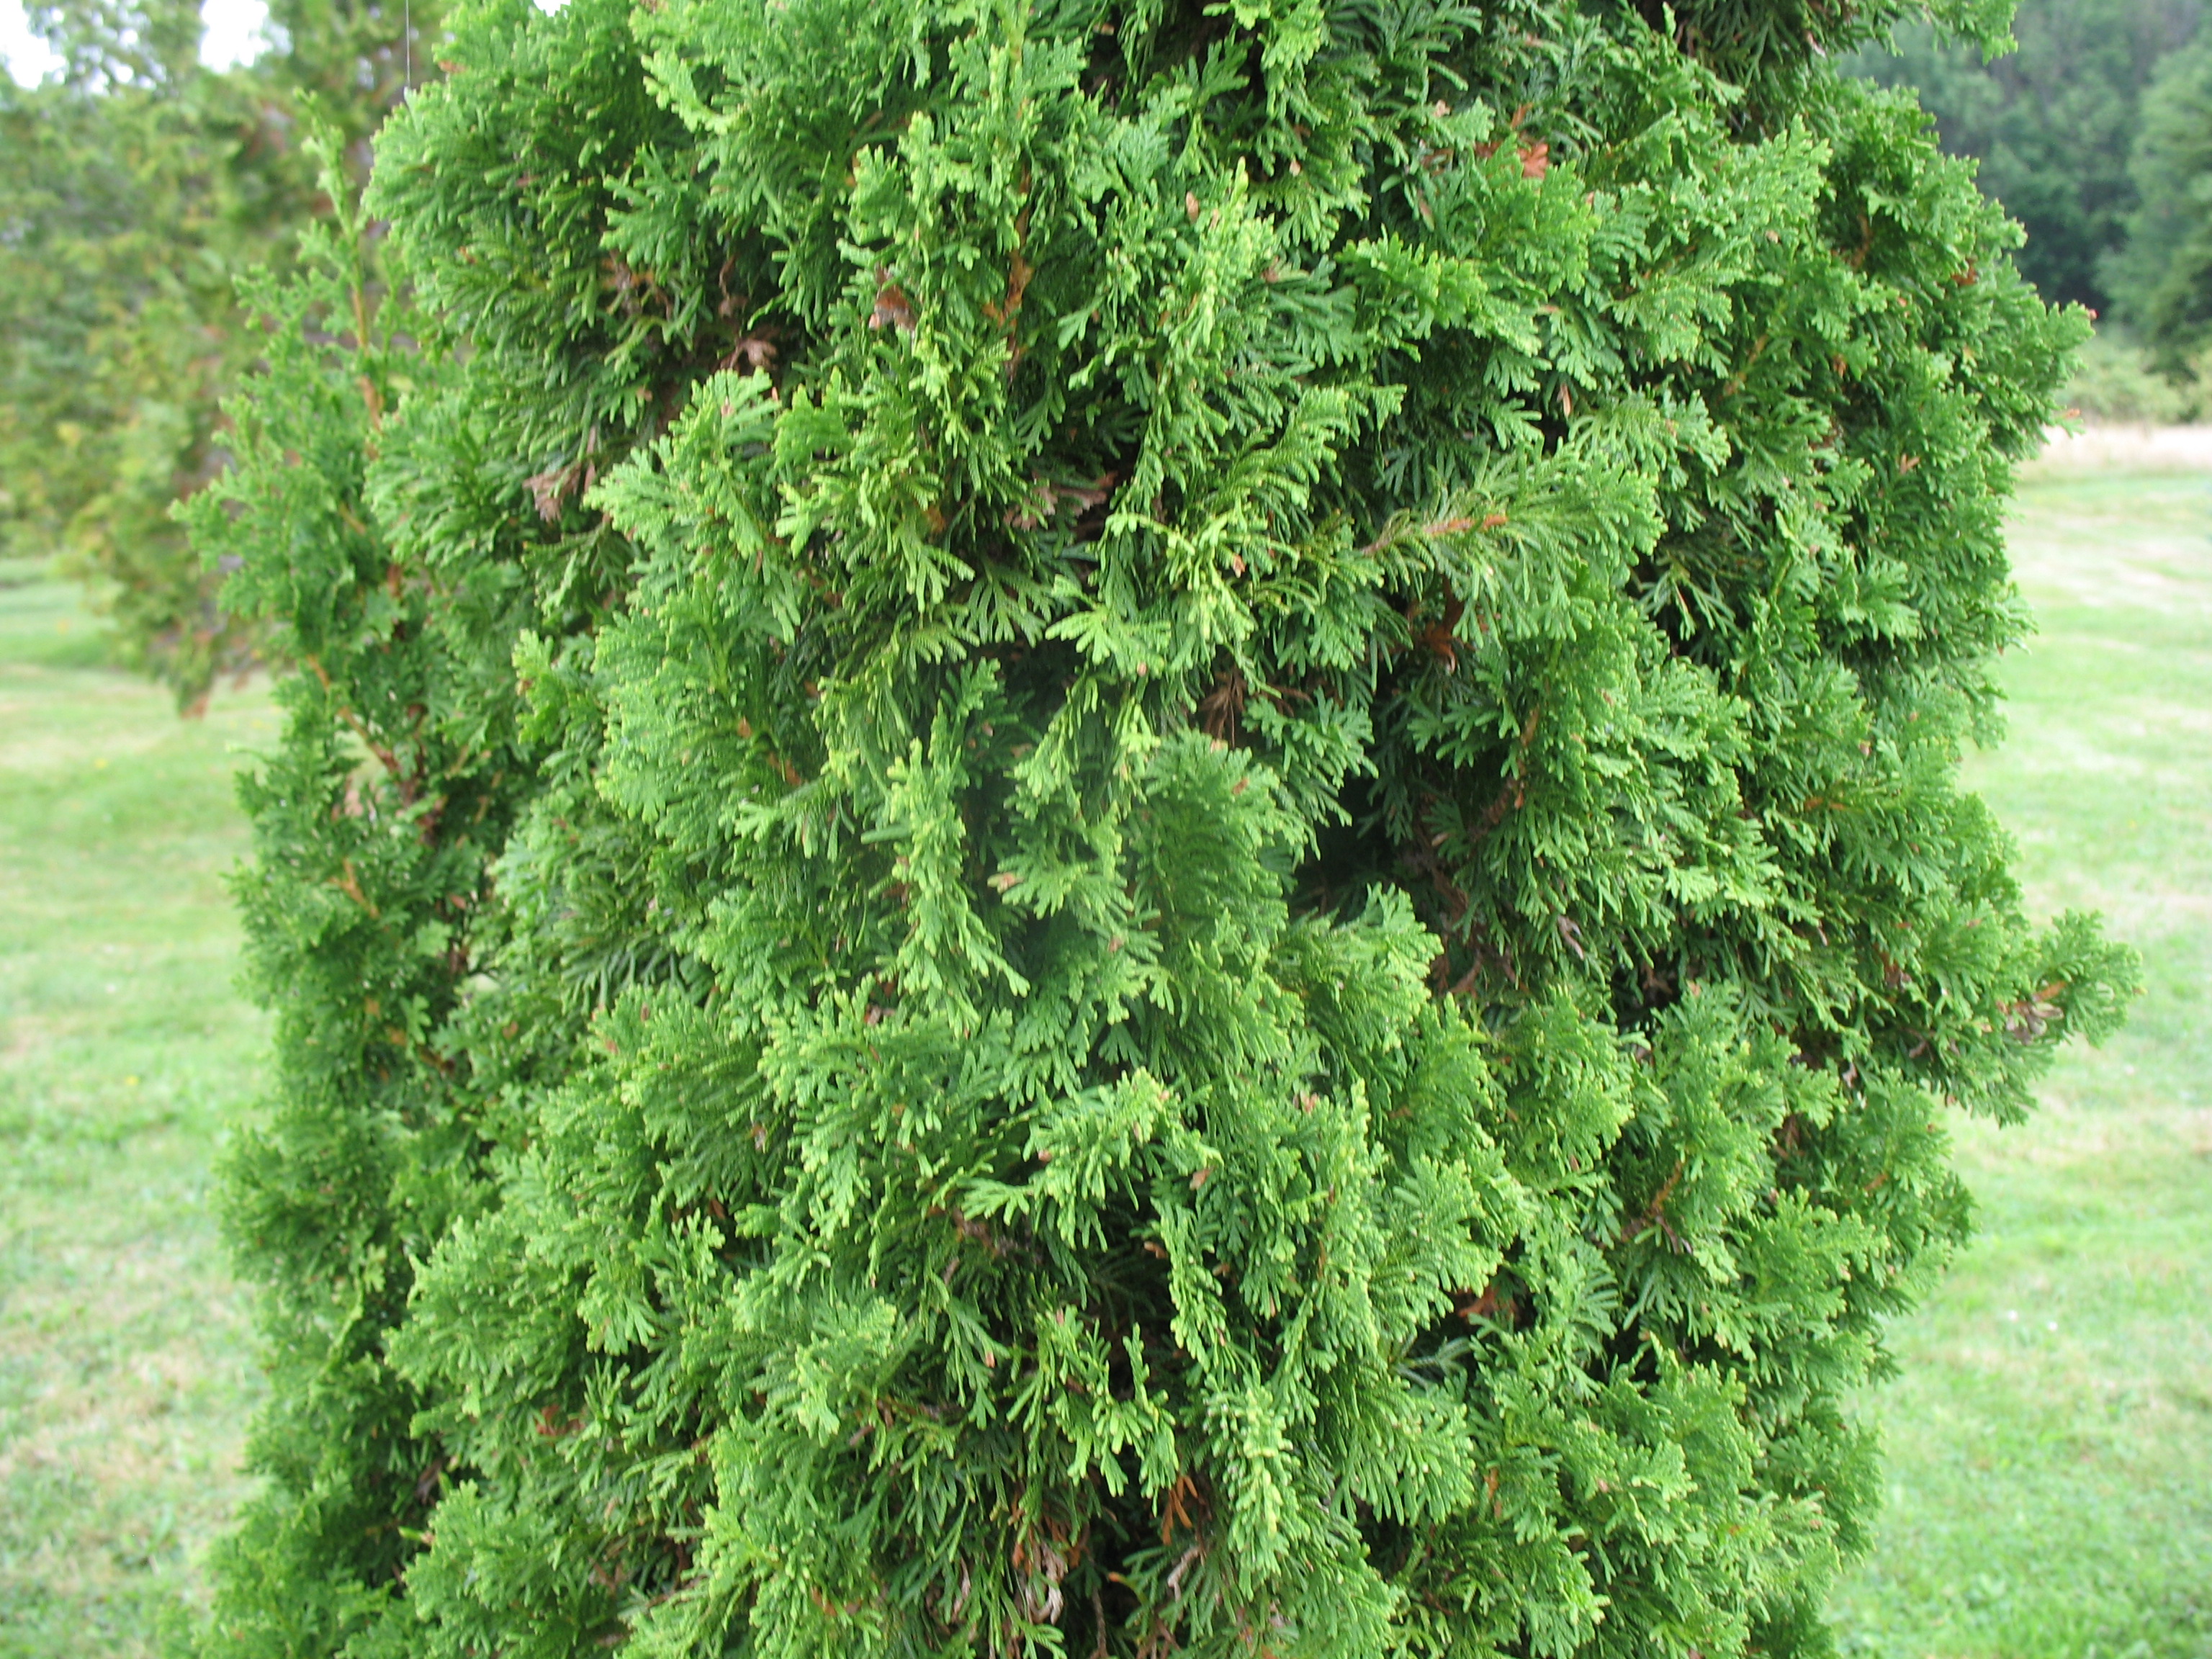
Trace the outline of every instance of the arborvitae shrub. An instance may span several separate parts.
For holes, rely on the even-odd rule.
[[[2011,461],[2032,449],[2081,320],[2040,307],[2009,265],[2010,231],[1906,101],[1826,70],[1860,26],[1790,4],[1400,3],[684,0],[495,0],[461,15],[441,83],[384,132],[368,213],[318,239],[305,285],[263,292],[270,368],[237,408],[241,461],[195,523],[290,657],[286,738],[248,789],[260,850],[240,889],[278,1038],[273,1110],[231,1163],[229,1223],[264,1291],[274,1397],[255,1444],[268,1483],[223,1556],[211,1651],[377,1655],[1663,1655],[1820,1652],[1822,1592],[1869,1524],[1875,1452],[1844,1404],[1968,1224],[1944,1119],[2019,1114],[2053,1043],[2111,1025],[2132,969],[2082,919],[2027,926],[1997,827],[1955,781],[1963,746],[1994,734],[1993,656],[2025,630],[2001,543]]]

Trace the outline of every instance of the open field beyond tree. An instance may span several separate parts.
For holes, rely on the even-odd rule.
[[[211,1214],[210,1167],[225,1124],[252,1106],[264,1026],[233,989],[239,934],[222,878],[246,847],[230,782],[240,748],[267,740],[276,720],[262,692],[219,696],[204,721],[179,721],[166,693],[104,666],[102,645],[70,589],[20,564],[0,567],[0,1656],[133,1656],[153,1651],[192,1600],[198,1558],[240,1495],[242,1431],[257,1395],[246,1301],[228,1274]]]
[[[2018,838],[2033,911],[2097,907],[2146,955],[2149,991],[2119,1041],[2063,1061],[2027,1128],[1959,1126],[1960,1156],[1980,1200],[1981,1232],[1935,1301],[1895,1334],[1904,1377],[1867,1403],[1887,1429],[1890,1501],[1875,1554],[1838,1597],[1845,1651],[1910,1659],[2198,1659],[2212,1654],[2212,478],[2100,474],[2051,477],[2024,490],[2013,544],[2043,636],[2005,667],[2014,698],[2011,740],[1972,775]],[[253,1106],[263,1025],[232,990],[238,937],[221,878],[246,848],[229,775],[276,720],[261,690],[219,695],[204,720],[177,721],[164,694],[105,667],[96,630],[67,590],[23,565],[0,566],[0,1659],[153,1653],[190,1618],[203,1550],[244,1488],[238,1460],[256,1390],[244,1297],[225,1272],[208,1188],[222,1127]]]

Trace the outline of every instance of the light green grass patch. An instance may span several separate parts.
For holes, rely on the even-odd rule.
[[[104,641],[71,590],[18,562],[0,567],[0,1656],[150,1653],[196,1595],[198,1556],[240,1498],[242,1425],[258,1391],[244,1301],[227,1273],[209,1206],[209,1164],[221,1133],[253,1099],[264,1027],[234,989],[239,937],[222,878],[246,848],[231,788],[239,751],[273,735],[274,716],[260,691],[219,696],[205,720],[180,721],[166,693],[106,666]]]

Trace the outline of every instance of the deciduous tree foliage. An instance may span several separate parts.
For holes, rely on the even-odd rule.
[[[233,1654],[1819,1654],[1830,1576],[1866,1537],[1877,1454],[1844,1404],[1969,1224],[1945,1135],[1953,1112],[2016,1117],[2055,1043],[2111,1027],[2133,969],[2082,917],[2029,926],[1991,817],[1955,781],[1963,746],[1995,733],[1994,656],[2025,631],[2001,540],[2011,461],[2033,448],[2082,320],[2045,309],[2011,269],[2012,232],[1905,98],[1837,77],[1814,51],[1851,43],[1830,11],[1741,3],[1645,15],[1593,3],[1113,4],[1102,0],[489,1],[459,15],[447,79],[386,128],[365,222],[319,233],[306,282],[259,289],[269,368],[235,407],[241,464],[193,503],[196,535],[292,658],[285,738],[247,788],[259,851],[240,890],[277,1039],[274,1104],[229,1165],[228,1223],[264,1294],[273,1399],[255,1443],[268,1484],[222,1557],[209,1650]]]

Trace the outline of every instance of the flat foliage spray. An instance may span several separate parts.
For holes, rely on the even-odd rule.
[[[1998,829],[1955,780],[1963,746],[1995,732],[1991,661],[2025,630],[2000,538],[2012,460],[2032,450],[2082,320],[2045,309],[2011,269],[2011,232],[1905,98],[1838,79],[1824,62],[1880,19],[1784,0],[1634,8],[1591,0],[480,0],[453,21],[447,75],[386,128],[365,213],[316,231],[301,283],[257,289],[269,362],[235,406],[239,465],[191,507],[201,545],[288,654],[286,736],[247,787],[259,848],[240,891],[277,1039],[274,1105],[230,1164],[228,1222],[264,1292],[273,1396],[255,1444],[267,1484],[222,1556],[211,1653],[379,1656],[1705,1656],[1823,1653],[1822,1594],[1869,1524],[1875,1452],[1843,1406],[1968,1224],[1942,1126],[1954,1110],[2014,1116],[2057,1041],[2112,1025],[2134,969],[2083,918],[2028,927]]]

